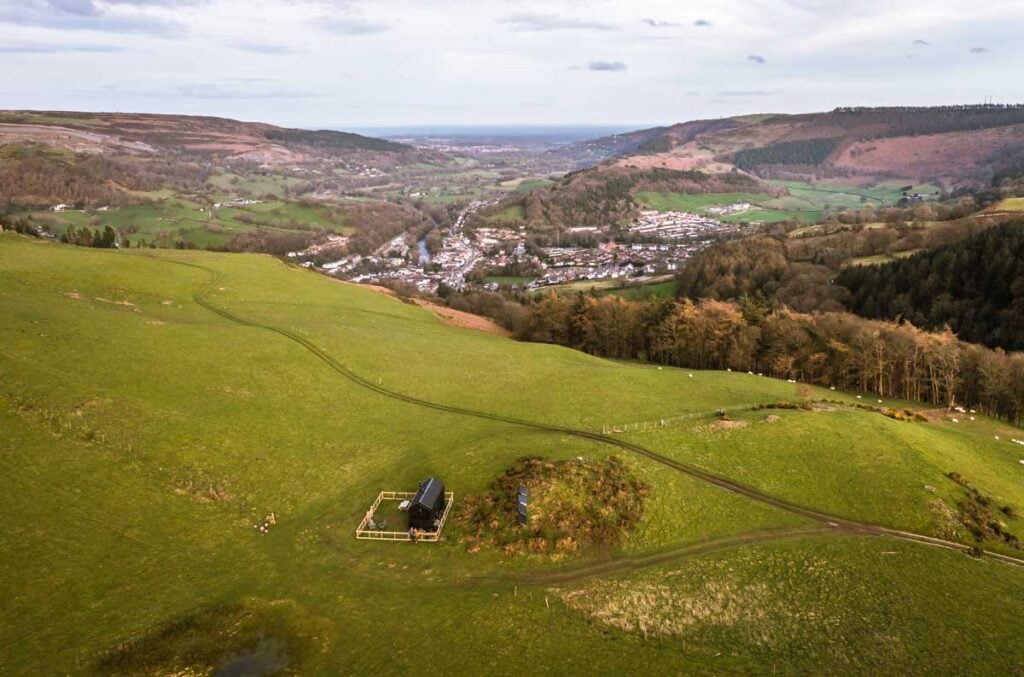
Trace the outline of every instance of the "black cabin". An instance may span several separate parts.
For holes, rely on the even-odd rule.
[[[435,521],[440,520],[445,508],[445,490],[443,482],[434,476],[423,481],[407,509],[409,523],[409,527],[421,530],[432,531],[436,529]]]

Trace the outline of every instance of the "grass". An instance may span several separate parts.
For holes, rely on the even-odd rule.
[[[650,298],[673,298],[676,296],[677,284],[674,279],[663,281],[648,284],[636,285],[596,290],[596,293],[600,296],[611,295],[619,296],[628,300],[636,300]]]
[[[1012,198],[1006,198],[987,208],[983,211],[990,212],[1024,212],[1024,197],[1014,197]]]
[[[709,432],[695,429],[698,424],[674,426],[657,432],[640,433],[635,439],[649,447],[803,505],[816,505],[827,511],[886,526],[938,536],[946,525],[932,503],[936,498],[954,506],[961,497],[961,489],[945,475],[954,470],[1002,503],[1024,506],[1024,473],[1017,462],[1021,455],[1009,441],[1003,426],[985,421],[949,423],[898,422],[880,415],[853,411],[814,412],[796,411],[759,411],[735,416],[750,424],[743,429]],[[763,422],[769,412],[781,418],[775,423]],[[857,435],[843,435],[836,431],[856,427]],[[1017,524],[1013,531],[1024,534],[1024,524]]]
[[[720,661],[718,673],[761,673],[816,674],[824,669],[853,674],[944,674],[955,664],[974,674],[1012,674],[1018,669],[1023,653],[1017,640],[1024,600],[1016,591],[1019,575],[1004,567],[985,567],[982,563],[951,553],[926,553],[914,548],[872,540],[817,538],[744,548],[623,578],[565,587],[559,593],[577,613],[614,633],[647,636],[650,642],[666,651],[683,644],[696,661],[714,656]],[[900,570],[918,571],[923,578],[909,587]],[[926,646],[917,641],[922,634],[931,636]]]
[[[532,180],[522,180],[515,188],[515,192],[528,192],[549,186],[555,182],[550,179],[536,179]]]
[[[519,222],[525,219],[525,210],[523,206],[518,204],[514,204],[486,217],[485,220],[489,223],[512,223]]]
[[[757,221],[771,223],[792,219],[797,219],[812,224],[823,222],[826,210],[835,211],[845,209],[855,210],[867,205],[895,204],[902,195],[899,184],[883,184],[873,187],[862,187],[850,184],[834,183],[822,183],[810,184],[805,182],[775,180],[767,183],[786,188],[790,195],[777,198],[767,194],[737,193],[686,195],[677,193],[639,192],[634,196],[640,207],[662,211],[683,211],[701,213],[711,206],[723,206],[739,202],[748,202],[754,206],[749,210],[721,218],[729,222]],[[912,186],[912,192],[933,192],[938,189],[929,183]]]
[[[295,202],[275,201],[241,207],[228,207],[216,209],[212,217],[208,213],[209,205],[189,198],[176,196],[152,201],[146,204],[114,207],[106,211],[31,212],[27,214],[39,223],[46,224],[58,235],[70,226],[102,229],[108,225],[126,232],[131,244],[156,244],[160,246],[171,246],[179,239],[201,248],[224,246],[237,234],[263,228],[278,232],[294,231],[295,227],[313,229],[333,228],[343,232],[350,229],[349,224],[330,215],[326,210],[316,207],[305,207]],[[246,223],[237,217],[252,219],[255,223]]]
[[[528,284],[537,278],[534,276],[514,276],[490,275],[485,277],[485,282],[497,284],[500,286],[522,286]]]
[[[457,498],[482,492],[521,457],[603,459],[624,452],[580,437],[426,408],[388,398],[346,379],[291,338],[256,326],[235,323],[195,302],[193,292],[249,321],[278,327],[312,344],[371,383],[419,398],[527,420],[598,431],[605,425],[690,415],[691,421],[635,436],[646,447],[820,509],[927,532],[940,527],[928,501],[954,501],[960,488],[941,474],[955,469],[986,495],[1024,508],[1019,448],[1005,440],[1022,434],[996,422],[902,423],[865,411],[778,411],[779,423],[760,423],[766,412],[734,413],[751,425],[727,432],[707,429],[713,410],[813,397],[854,398],[744,374],[689,371],[606,361],[556,346],[527,344],[446,326],[428,311],[261,256],[182,251],[112,251],[81,249],[1,234],[0,247],[0,450],[4,606],[0,613],[0,673],[109,673],[112,664],[151,672],[212,671],[239,656],[285,656],[304,673],[410,673],[425,663],[447,673],[523,671],[539,664],[565,671],[622,672],[641,663],[663,673],[763,671],[770,662],[784,672],[857,673],[890,655],[897,672],[918,656],[924,672],[1002,672],[1021,663],[1019,590],[1024,572],[987,560],[887,539],[826,536],[753,545],[685,559],[675,549],[752,532],[759,538],[812,525],[804,518],[725,491],[635,454],[624,458],[650,492],[641,522],[612,550],[555,562],[505,558],[493,549],[467,553],[457,524],[440,544],[380,544],[354,540],[355,526],[380,489],[410,490],[427,475],[439,475]],[[668,582],[698,586],[720,575],[732,586],[760,585],[772,591],[759,624],[723,626],[714,615],[696,619],[681,636],[650,637],[606,623],[561,600],[542,576],[575,576],[578,566],[643,578],[647,561],[693,573]],[[253,529],[271,511],[278,521],[266,536]],[[825,557],[824,574],[803,571]],[[432,641],[408,641],[426,626]],[[798,621],[808,632],[792,640]]]
[[[847,265],[861,266],[862,265],[877,265],[891,262],[898,259],[910,257],[920,251],[919,249],[913,249],[899,252],[895,252],[891,255],[883,254],[852,258]]]
[[[676,294],[677,283],[670,275],[668,279],[658,277],[644,282],[624,284],[623,280],[610,279],[598,280],[581,280],[573,282],[545,287],[537,291],[538,295],[552,291],[561,294],[593,293],[598,296],[618,296],[630,300],[654,298],[674,298]]]
[[[211,176],[208,181],[214,188],[227,191],[233,194],[244,194],[259,197],[269,194],[279,197],[284,196],[288,190],[309,182],[299,178],[268,174],[264,175],[253,174],[249,175],[241,175],[225,171]]]
[[[756,204],[771,199],[771,195],[748,193],[721,193],[699,194],[665,193],[642,191],[635,194],[634,199],[642,208],[653,209],[659,211],[673,211],[702,212],[711,206],[724,206],[740,202],[745,202]]]

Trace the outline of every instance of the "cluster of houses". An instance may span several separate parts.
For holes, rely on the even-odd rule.
[[[705,209],[706,213],[718,216],[725,216],[745,212],[751,208],[751,204],[746,202],[737,202],[728,205],[714,206],[710,206]]]
[[[286,257],[293,258],[310,258],[335,249],[340,249],[346,246],[350,240],[349,236],[344,235],[330,234],[324,239],[303,250],[288,252]]]
[[[631,244],[604,242],[596,246],[554,246],[528,252],[525,231],[521,228],[482,226],[470,232],[465,227],[466,216],[489,203],[475,201],[466,208],[443,239],[439,251],[428,253],[424,241],[415,243],[405,234],[397,236],[367,256],[352,254],[321,266],[324,272],[359,282],[378,283],[388,281],[406,282],[425,292],[436,292],[441,284],[456,290],[463,290],[474,271],[500,269],[510,265],[540,271],[540,275],[526,286],[531,289],[581,280],[602,280],[671,273],[678,270],[683,261],[727,234],[739,231],[740,226],[694,214],[679,212],[644,212],[627,229],[632,235],[641,235],[644,242]],[[317,245],[294,255],[310,257],[340,243]],[[595,228],[578,227],[575,231],[600,232]]]
[[[263,200],[258,200],[243,198],[237,198],[229,201],[216,203],[212,206],[217,209],[222,208],[226,208],[246,206],[254,205],[263,203]]]
[[[642,211],[637,219],[627,229],[632,233],[662,240],[704,239],[709,236],[716,237],[729,231],[738,230],[738,226],[696,214],[685,212],[672,212]]]

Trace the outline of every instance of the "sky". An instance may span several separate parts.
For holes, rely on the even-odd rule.
[[[820,111],[846,105],[922,105],[984,102],[1024,102],[1024,1],[902,0],[706,0],[697,4],[675,0],[167,0],[0,0],[0,108],[204,114],[312,128],[360,128],[437,125],[608,125],[639,127],[748,113]]]

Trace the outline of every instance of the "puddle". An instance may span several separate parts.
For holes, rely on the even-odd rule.
[[[284,647],[279,641],[262,639],[254,649],[238,654],[227,659],[215,672],[215,677],[260,677],[278,672],[286,668],[288,663]]]

